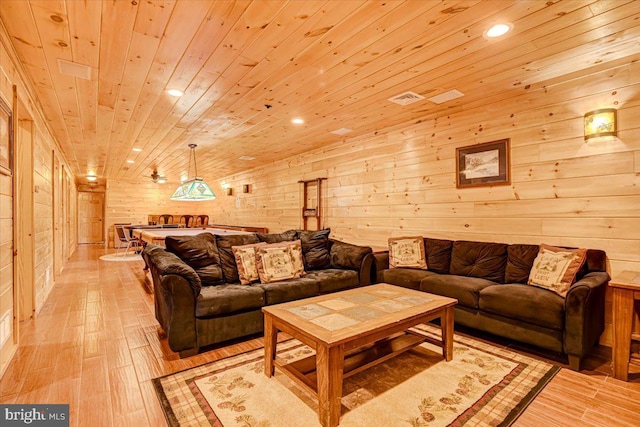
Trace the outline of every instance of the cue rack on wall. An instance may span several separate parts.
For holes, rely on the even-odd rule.
[[[302,208],[301,212],[302,218],[302,226],[303,230],[309,230],[309,222],[313,223],[313,218],[315,218],[316,226],[315,230],[320,230],[322,226],[321,209],[321,182],[328,178],[317,178],[310,180],[302,180],[298,181],[302,186],[303,191],[302,198]]]

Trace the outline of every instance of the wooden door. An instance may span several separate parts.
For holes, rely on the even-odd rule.
[[[17,129],[15,149],[16,171],[15,175],[16,203],[16,215],[14,220],[16,236],[15,245],[18,255],[16,259],[16,286],[18,290],[18,319],[22,321],[30,319],[35,314],[35,270],[34,256],[35,251],[34,198],[34,179],[33,172],[34,168],[32,130],[32,120],[19,120]]]
[[[0,150],[0,298],[0,376],[3,374],[17,348],[18,338],[18,325],[16,321],[16,313],[19,295],[14,284],[15,262],[14,243],[15,239],[14,224],[14,191],[13,158],[12,147],[14,118],[13,113],[14,109],[0,96],[0,140],[4,141],[8,138],[10,142],[8,150]]]
[[[62,182],[61,165],[54,150],[53,155],[53,164],[52,168],[53,172],[53,180],[52,178],[53,188],[52,194],[53,202],[53,214],[52,218],[53,226],[54,252],[53,253],[54,269],[55,275],[60,274],[64,265],[63,241],[62,232],[63,225],[62,220]]]
[[[79,243],[104,243],[103,228],[104,193],[78,192],[78,208],[79,230]]]

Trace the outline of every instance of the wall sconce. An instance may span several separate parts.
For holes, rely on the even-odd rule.
[[[250,188],[249,184],[244,184],[243,187],[243,193],[248,193],[250,192]]]
[[[617,110],[612,108],[608,108],[606,109],[601,109],[592,111],[585,114],[584,119],[584,139],[587,141],[592,138],[607,136],[617,136]]]
[[[230,186],[229,188],[226,188],[226,195],[228,196],[232,196],[233,194],[233,190]]]

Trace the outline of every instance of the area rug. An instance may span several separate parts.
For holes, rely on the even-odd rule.
[[[509,426],[561,368],[557,366],[456,334],[454,342],[454,359],[448,363],[443,360],[440,348],[426,343],[344,380],[340,427],[385,426],[393,427],[460,426]],[[277,370],[275,377],[267,378],[263,371],[263,349],[259,349],[152,380],[170,426],[263,427],[296,427],[319,426],[316,399]],[[314,350],[292,339],[278,344],[278,357],[291,361],[311,355]],[[439,339],[439,329],[426,325],[416,328]]]
[[[134,252],[129,252],[126,254],[109,254],[101,256],[99,260],[108,261],[119,262],[138,261],[142,261],[141,255]]]

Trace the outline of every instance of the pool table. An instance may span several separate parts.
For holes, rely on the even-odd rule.
[[[165,236],[191,236],[203,233],[209,233],[218,235],[241,234],[253,234],[248,232],[242,231],[223,229],[219,229],[207,227],[200,227],[196,228],[152,229],[132,229],[132,236],[145,242],[160,246],[165,247]]]

